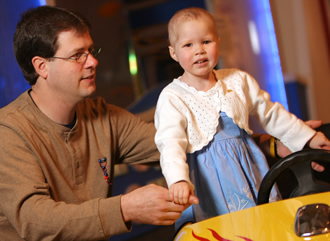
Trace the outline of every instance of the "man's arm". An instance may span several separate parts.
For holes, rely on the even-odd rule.
[[[46,237],[50,239],[73,240],[100,240],[108,238],[112,235],[122,232],[128,231],[121,217],[120,206],[120,197],[108,198],[96,198],[89,200],[81,201],[77,199],[73,192],[67,192],[65,201],[59,196],[60,194],[54,190],[55,188],[67,190],[67,186],[64,178],[57,177],[61,175],[54,166],[50,166],[43,169],[44,163],[38,162],[37,153],[32,151],[33,148],[39,148],[39,145],[26,145],[26,142],[10,129],[0,125],[0,132],[2,137],[6,137],[8,139],[1,138],[0,143],[0,154],[1,158],[0,165],[0,220],[0,230],[5,230],[4,232],[0,231],[0,240],[18,240],[22,239],[31,240],[41,240]],[[57,187],[49,185],[55,178],[62,179],[62,183],[56,182]],[[103,222],[103,216],[109,216],[112,222]],[[51,158],[44,157],[45,160],[51,162]],[[41,143],[40,148],[46,149]],[[68,176],[64,174],[62,171],[62,176]],[[48,175],[44,174],[49,170]],[[106,209],[105,213],[102,208]]]

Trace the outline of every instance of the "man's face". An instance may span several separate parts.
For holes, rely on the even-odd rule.
[[[49,61],[48,76],[48,84],[52,92],[58,96],[59,101],[69,101],[73,103],[77,102],[94,93],[96,89],[95,82],[96,66],[98,65],[98,61],[89,53],[86,61],[82,63],[79,63],[71,59],[62,59],[54,58]],[[82,35],[78,35],[75,31],[66,31],[59,34],[57,44],[58,42],[58,49],[54,56],[59,57],[68,58],[77,56],[80,53],[88,53],[93,47],[93,42],[88,32]]]

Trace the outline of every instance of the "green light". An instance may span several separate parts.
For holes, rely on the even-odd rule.
[[[138,71],[137,60],[136,56],[133,50],[132,49],[129,53],[129,67],[131,75],[136,75]]]

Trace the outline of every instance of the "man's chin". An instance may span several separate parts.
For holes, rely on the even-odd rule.
[[[94,84],[93,86],[89,86],[88,88],[83,90],[82,92],[81,90],[81,96],[85,98],[88,97],[93,96],[91,95],[95,94],[96,90],[96,86]]]

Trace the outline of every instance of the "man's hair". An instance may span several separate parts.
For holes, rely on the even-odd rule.
[[[20,20],[17,24],[13,40],[15,57],[25,78],[31,86],[35,84],[39,76],[36,72],[32,63],[32,57],[39,56],[45,58],[53,57],[59,47],[57,42],[59,34],[64,31],[76,31],[77,34],[82,35],[87,32],[90,32],[91,27],[88,21],[81,15],[65,9],[49,6],[42,6],[37,8],[31,9],[23,13]]]
[[[178,11],[173,15],[168,24],[168,36],[170,45],[173,45],[177,40],[177,33],[176,29],[179,24],[185,22],[185,21],[196,20],[202,18],[206,19],[212,27],[214,29],[216,36],[217,34],[217,30],[216,23],[214,18],[209,12],[204,9],[196,7],[189,7]]]

